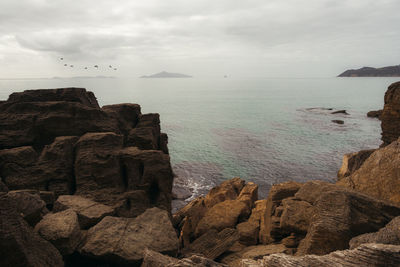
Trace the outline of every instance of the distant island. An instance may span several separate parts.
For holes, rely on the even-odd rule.
[[[340,77],[400,77],[400,65],[395,65],[397,66],[391,66],[379,68],[368,67],[364,67],[359,69],[353,70],[355,69],[348,70],[337,76]]]
[[[178,73],[171,73],[164,71],[162,71],[162,72],[151,75],[146,75],[139,77],[142,78],[192,78],[192,76]]]

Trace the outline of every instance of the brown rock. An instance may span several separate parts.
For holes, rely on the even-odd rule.
[[[301,236],[294,234],[296,233],[293,233],[289,236],[284,238],[281,242],[285,247],[290,248],[294,248],[298,247],[300,240],[305,237],[300,235]]]
[[[14,204],[5,193],[0,194],[0,266],[46,266],[50,267],[57,266],[64,266],[61,255],[53,245],[40,237],[37,233],[33,232],[29,226],[18,213]]]
[[[252,182],[247,182],[240,192],[239,197],[238,195],[237,200],[242,201],[243,201],[251,208],[253,208],[254,202],[258,200],[258,185]]]
[[[339,124],[341,125],[344,124],[344,121],[342,120],[330,120],[334,123]]]
[[[395,83],[391,84],[385,94],[384,101],[384,106],[383,111],[381,117],[382,139],[383,143],[382,146],[386,146],[395,141],[400,137],[400,81]]]
[[[349,115],[346,110],[338,110],[336,111],[330,113],[332,114],[340,114]]]
[[[140,105],[136,104],[125,103],[123,104],[107,105],[102,107],[102,110],[106,112],[109,115],[114,118],[118,121],[118,126],[120,131],[126,136],[128,135],[129,131],[137,125],[141,113],[141,109]]]
[[[372,233],[368,233],[355,237],[351,239],[349,244],[351,249],[354,249],[362,244],[369,243],[376,243],[385,244],[400,245],[400,216],[396,217],[389,223],[383,228],[382,228],[377,232]]]
[[[80,225],[82,229],[87,229],[92,226],[96,224],[106,216],[114,215],[114,209],[110,207],[79,196],[73,195],[64,195],[59,197],[54,204],[53,211],[56,212],[65,211],[63,210],[71,209],[77,213]]]
[[[71,209],[67,209],[67,210],[60,212],[52,214],[48,214],[35,226],[35,230],[41,237],[50,242],[58,249],[63,256],[72,254],[75,250],[80,242],[82,238],[77,214]]]
[[[314,205],[314,213],[306,237],[301,241],[297,251],[297,255],[313,254],[320,255],[326,254],[336,250],[347,249],[351,238],[361,234],[376,231],[384,226],[392,218],[400,214],[400,206],[396,206],[374,199],[362,194],[352,191],[339,188],[337,190],[329,191],[322,194],[316,201]]]
[[[295,195],[295,199],[297,199],[305,201],[311,204],[312,205],[314,205],[318,198],[323,194],[330,191],[336,190],[339,188],[334,184],[330,183],[316,180],[317,181],[310,181],[305,183],[298,191]]]
[[[18,190],[14,191],[9,191],[7,194],[8,199],[14,203],[17,210],[30,225],[33,226],[42,219],[42,218],[47,212],[46,205],[44,201],[42,201],[38,193],[32,190]]]
[[[152,208],[135,218],[105,217],[102,221],[88,231],[87,235],[87,239],[81,250],[82,255],[110,264],[131,265],[139,265],[143,258],[143,253],[146,248],[155,251],[172,255],[176,255],[178,248],[178,239],[175,231],[171,223],[167,212],[157,208]]]
[[[280,224],[281,232],[285,234],[289,234],[295,232],[293,233],[303,234],[307,233],[307,232],[313,212],[314,211],[312,205],[305,201],[297,200],[293,198],[289,198],[282,200],[283,210],[282,214],[280,218]]]
[[[207,207],[211,207],[218,203],[222,202],[226,200],[232,200],[236,199],[245,185],[245,181],[239,178],[235,178],[225,181],[219,185],[211,189],[205,198],[205,203]]]
[[[375,150],[376,149],[370,149],[368,150],[362,150],[358,152],[351,153],[343,155],[342,165],[339,171],[338,172],[337,176],[339,180],[342,178],[352,175],[356,170],[358,170],[365,161]]]
[[[247,222],[240,223],[235,227],[238,231],[240,237],[239,242],[243,244],[248,246],[255,245],[258,243],[259,228],[259,224],[251,223],[253,222],[245,221]]]
[[[209,230],[208,232],[204,234],[187,247],[184,248],[182,252],[184,255],[199,254],[203,255],[207,258],[211,259],[215,259],[229,249],[235,242],[239,240],[239,235],[236,229],[227,228],[219,232],[214,229]]]
[[[336,184],[357,190],[373,197],[399,203],[400,201],[400,141],[398,140],[387,146],[379,149],[378,149],[369,156],[358,170],[348,177],[342,179]]]
[[[8,187],[4,184],[1,177],[0,178],[0,192],[8,192],[9,191]]]
[[[155,129],[151,127],[140,127],[132,129],[129,133],[129,135],[127,141],[128,146],[134,146],[140,148],[138,149],[147,150],[155,150],[159,149],[159,133],[157,133]]]
[[[367,117],[376,118],[380,119],[382,115],[383,111],[384,110],[377,110],[375,111],[370,111],[367,113]]]

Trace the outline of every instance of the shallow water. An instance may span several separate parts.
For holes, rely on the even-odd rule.
[[[265,197],[271,184],[289,180],[304,181],[312,179],[335,181],[337,171],[340,166],[343,154],[364,149],[377,147],[380,143],[380,122],[376,119],[366,118],[366,112],[383,108],[383,98],[387,87],[397,78],[371,78],[273,79],[222,79],[142,79],[134,78],[130,79],[117,78],[113,79],[48,79],[26,80],[0,80],[0,99],[6,99],[11,92],[29,89],[65,87],[71,86],[84,87],[96,94],[100,105],[128,102],[140,103],[143,113],[156,112],[161,114],[162,131],[168,133],[171,159],[178,182],[186,184],[196,195],[205,193],[211,187],[226,179],[237,176],[260,185],[260,195]],[[308,109],[313,107],[331,108],[335,110],[346,109],[350,115],[337,114],[333,115],[331,110],[319,109]],[[333,119],[345,120],[343,125],[332,123]]]

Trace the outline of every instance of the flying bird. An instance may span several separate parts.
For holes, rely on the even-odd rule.
[[[75,67],[73,66],[75,65],[70,65],[71,68]]]
[[[67,66],[67,64],[64,64],[64,66]]]
[[[98,68],[98,65],[94,65],[95,68]]]
[[[117,70],[117,68],[114,68],[114,70]]]
[[[60,60],[63,60],[65,58],[61,57]]]
[[[112,65],[109,65],[109,68],[112,68]]]
[[[88,69],[86,66],[84,69]]]

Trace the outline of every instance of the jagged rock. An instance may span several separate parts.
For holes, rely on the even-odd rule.
[[[242,262],[242,267],[292,267],[335,267],[346,266],[350,267],[367,266],[371,267],[386,266],[400,266],[400,246],[377,244],[365,244],[353,250],[336,251],[324,256],[308,255],[300,257],[296,257],[284,254],[275,254],[265,257],[257,262],[256,261],[246,260]]]
[[[108,105],[101,107],[103,108],[101,109],[114,118],[118,121],[118,126],[120,131],[126,136],[130,133],[128,132],[137,125],[139,117],[141,113],[141,109],[140,105],[136,104],[125,103],[123,104]]]
[[[1,177],[0,178],[0,193],[3,192],[8,192],[9,191],[8,187],[4,184]]]
[[[252,245],[256,245],[258,242],[259,228],[259,224],[252,222],[247,221],[242,223],[237,224],[236,228],[238,231],[240,237],[239,242],[243,244],[248,246]]]
[[[385,147],[378,149],[369,156],[358,170],[356,171],[350,176],[343,178],[337,182],[337,184],[343,186],[357,190],[373,197],[399,203],[400,201],[400,139]]]
[[[261,242],[261,234],[265,232],[264,215],[267,209],[267,201],[268,200],[264,199],[263,200],[259,200],[254,202],[254,207],[251,212],[251,214],[248,220],[248,222],[252,223],[253,224],[258,225],[259,231],[259,232],[257,240]]]
[[[80,242],[82,237],[79,223],[77,213],[71,209],[66,210],[61,212],[56,213],[48,214],[35,226],[35,230],[41,237],[50,242],[58,249],[63,256],[72,254],[75,250]]]
[[[312,205],[314,205],[318,198],[323,194],[330,191],[336,190],[339,188],[334,184],[330,183],[316,180],[317,181],[311,181],[307,182],[302,186],[301,187],[294,196],[296,200],[297,199],[305,201],[311,204]]]
[[[395,141],[400,137],[400,81],[395,83],[391,84],[385,94],[384,101],[384,106],[383,111],[381,117],[382,139],[383,143],[382,146],[386,146]]]
[[[342,165],[339,171],[338,172],[337,176],[339,180],[342,178],[352,175],[356,170],[358,170],[365,161],[375,150],[376,149],[371,149],[367,150],[360,150],[362,151],[346,154],[344,155],[342,161]]]
[[[238,200],[226,200],[215,205],[209,209],[207,211],[204,216],[199,222],[196,228],[195,232],[195,236],[200,236],[205,233],[211,229],[216,229],[218,232],[226,228],[234,228],[237,223],[244,221],[249,217],[251,211],[247,205],[243,202]]]
[[[102,221],[93,227],[88,231],[86,241],[81,249],[81,253],[85,256],[92,258],[96,260],[100,260],[104,263],[126,265],[139,265],[143,258],[143,253],[146,248],[159,252],[171,255],[176,255],[178,248],[178,239],[175,231],[169,219],[168,212],[157,208],[152,208],[135,218],[105,217]]]
[[[205,200],[205,205],[209,208],[217,204],[226,200],[232,200],[236,199],[245,185],[245,181],[237,177],[226,181],[215,187],[212,188],[206,196],[204,202]]]
[[[227,228],[219,232],[214,229],[209,230],[208,232],[204,234],[182,250],[182,255],[200,254],[210,259],[215,259],[229,249],[235,242],[239,240],[239,235],[236,229]]]
[[[168,135],[164,133],[161,133],[160,136],[160,150],[162,150],[165,154],[169,154],[168,143]]]
[[[380,119],[382,115],[383,111],[384,110],[377,110],[375,111],[370,111],[367,113],[367,117],[376,118]]]
[[[280,220],[280,226],[282,234],[289,234],[293,232],[303,234],[307,233],[307,232],[313,212],[313,208],[311,204],[305,201],[297,200],[293,198],[287,198],[282,201],[283,211]]]
[[[282,184],[273,185],[270,190],[267,200],[264,214],[261,218],[260,227],[260,232],[259,239],[262,244],[267,244],[273,242],[277,239],[281,239],[282,235],[280,229],[280,217],[283,211],[276,208],[280,206],[283,199],[294,196],[295,193],[300,189],[301,185],[300,183],[292,182],[280,183]]]
[[[17,210],[30,225],[33,226],[42,219],[42,217],[48,212],[46,208],[46,203],[40,198],[39,193],[33,190],[18,190],[14,191],[9,191],[7,194],[7,198],[15,204]]]
[[[353,249],[365,243],[378,243],[385,244],[400,245],[400,216],[395,218],[383,228],[382,228],[377,232],[364,234],[351,239],[349,244],[351,249]]]
[[[247,259],[256,260],[261,259],[265,256],[278,253],[284,253],[287,249],[281,244],[272,244],[268,245],[264,245],[250,246],[238,252],[230,254],[226,256],[221,259],[221,262],[226,264],[231,267],[239,267],[241,266],[241,262],[243,259]]]
[[[321,255],[329,253],[336,250],[347,249],[351,238],[361,234],[376,231],[384,226],[394,217],[400,215],[400,206],[391,205],[388,203],[371,198],[363,194],[341,188],[338,185],[336,190],[329,191],[322,193],[313,206],[314,210],[308,230],[305,238],[301,240],[296,255],[301,255],[312,254]]]
[[[13,202],[6,194],[0,192],[0,266],[46,266],[51,267],[60,266],[64,266],[62,258],[60,254],[52,244],[42,238],[30,228],[23,218],[19,215]]]
[[[71,209],[77,213],[80,225],[82,229],[87,229],[92,226],[96,224],[106,216],[114,215],[114,209],[110,207],[79,196],[73,195],[64,195],[59,197],[54,204],[53,211],[56,212],[65,211],[63,210]]]
[[[305,237],[300,235],[301,236],[294,234],[296,233],[293,233],[289,236],[284,238],[281,242],[285,247],[290,248],[294,248],[298,247],[300,240]]]
[[[50,191],[39,191],[40,198],[46,203],[46,206],[48,209],[52,209],[55,200],[55,196],[54,192]]]
[[[258,185],[252,182],[247,182],[241,190],[237,198],[237,200],[244,202],[245,202],[248,207],[253,208],[254,202],[258,200]]]

